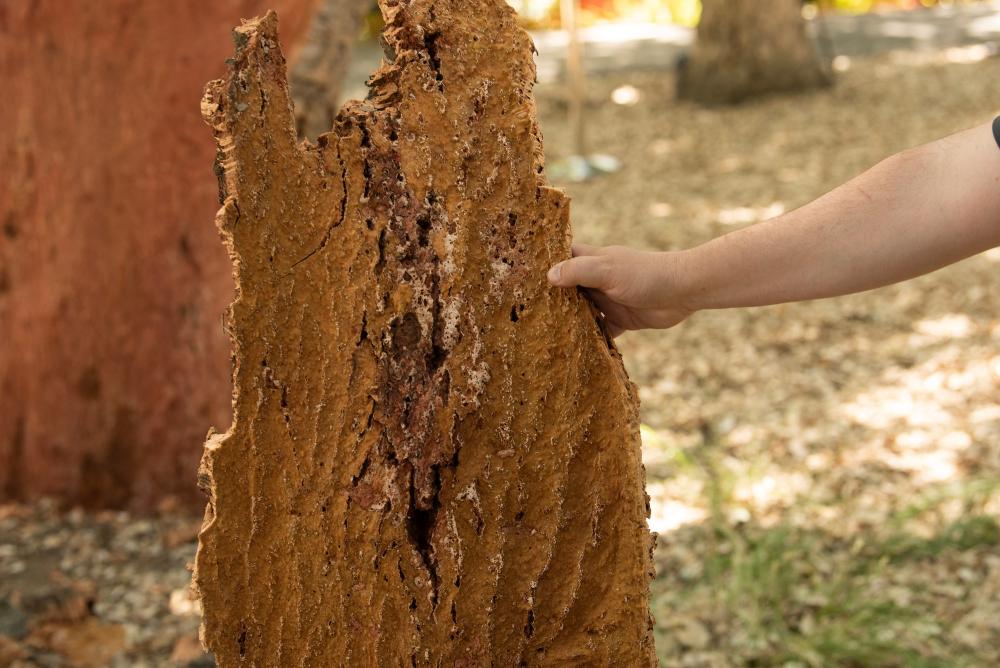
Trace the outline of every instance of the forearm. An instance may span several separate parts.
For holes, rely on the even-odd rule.
[[[786,215],[722,236],[701,246],[672,255],[670,265],[691,309],[763,305],[836,296],[870,289],[918,276],[1000,244],[1000,153],[987,124],[892,157],[826,195]]]

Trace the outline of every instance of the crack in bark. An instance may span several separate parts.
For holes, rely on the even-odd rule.
[[[341,182],[343,190],[338,216],[327,228],[318,246],[303,257],[291,265],[290,269],[294,269],[301,264],[315,255],[326,247],[331,237],[333,230],[341,225],[344,221],[346,217],[347,191],[347,170],[346,165],[343,161],[340,154],[339,141],[337,147],[337,158],[338,162],[341,166]]]

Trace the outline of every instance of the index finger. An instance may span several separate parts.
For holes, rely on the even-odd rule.
[[[595,255],[599,254],[600,247],[582,243],[574,242],[572,245],[572,257]]]

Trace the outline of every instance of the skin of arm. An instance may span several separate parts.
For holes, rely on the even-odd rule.
[[[915,277],[1000,245],[1000,151],[988,123],[890,157],[850,181],[806,205],[777,218],[729,233],[689,250],[648,253],[619,246],[595,247],[574,243],[573,258],[555,265],[548,273],[549,282],[558,287],[583,287],[602,312],[613,336],[632,329],[671,327],[698,310],[765,305],[838,296],[868,290]]]

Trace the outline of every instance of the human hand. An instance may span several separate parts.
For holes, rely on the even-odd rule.
[[[548,280],[553,286],[567,288],[582,287],[604,316],[612,336],[616,337],[625,331],[649,328],[668,328],[678,324],[694,312],[685,302],[677,275],[680,254],[676,252],[644,252],[621,246],[594,247],[582,244],[573,244],[573,258],[554,265],[548,272]]]

